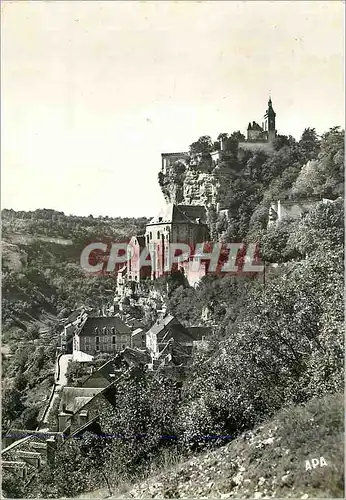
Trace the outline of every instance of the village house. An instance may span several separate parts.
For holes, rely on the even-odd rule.
[[[99,353],[116,353],[131,345],[131,339],[132,331],[119,316],[114,316],[112,317],[99,317],[87,318],[79,330],[75,334],[73,340],[73,352],[80,351],[93,356]]]
[[[316,204],[320,202],[325,203],[333,203],[333,200],[325,199],[316,199],[288,200],[279,200],[271,204],[269,211],[269,219],[268,226],[277,223],[284,218],[290,218],[297,219],[306,212],[310,211]]]
[[[60,334],[61,348],[62,352],[66,352],[71,351],[72,338],[76,329],[85,321],[88,316],[89,311],[84,308],[79,308],[71,313],[68,318],[64,320],[64,325],[62,333]]]
[[[140,377],[144,376],[147,364],[150,362],[150,356],[144,351],[140,351],[135,349],[127,348],[107,362],[91,374],[81,387],[63,387],[61,397],[58,417],[59,421],[59,431],[69,436],[78,435],[88,430],[101,434],[101,429],[98,422],[99,415],[109,408],[114,407],[116,400],[116,390],[117,384],[123,377]]]
[[[188,328],[184,327],[172,314],[167,314],[161,319],[157,320],[155,324],[150,328],[146,335],[146,346],[153,361],[154,360],[160,357],[162,351],[167,348],[167,344],[172,344],[173,342],[180,345],[189,357],[198,343],[198,342],[204,340],[211,335],[211,329],[206,327]]]

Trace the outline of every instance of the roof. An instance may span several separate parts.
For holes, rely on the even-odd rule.
[[[190,156],[189,152],[176,152],[174,153],[161,153],[161,155],[164,159],[164,157],[177,156],[188,157]]]
[[[137,319],[135,318],[131,318],[127,320],[126,319],[126,324],[134,331],[138,329],[138,328],[145,329],[145,325]]]
[[[78,351],[74,350],[73,352],[72,359],[73,361],[84,362],[88,362],[93,360],[94,358],[94,357],[88,354],[81,351]]]
[[[132,336],[132,337],[145,332],[145,330],[141,328],[137,328],[137,329],[133,331]]]
[[[206,218],[206,210],[204,206],[200,205],[177,205],[170,203],[160,210],[160,211],[147,225],[161,224],[175,222],[183,223],[196,224],[198,219],[205,224]]]
[[[189,333],[194,339],[195,340],[202,340],[202,337],[208,337],[210,336],[212,332],[212,328],[210,327],[187,327],[187,329]]]
[[[113,333],[110,328],[114,327],[115,331],[115,334],[130,334],[133,332],[131,330],[118,315],[111,317],[99,317],[87,318],[80,332],[80,336],[88,336],[103,335],[103,328],[106,328],[106,334],[110,335]],[[94,331],[97,327],[99,331]]]
[[[64,386],[62,392],[60,406],[61,410],[73,413],[75,413],[83,406],[93,398],[97,394],[102,391],[102,388],[94,388],[76,387],[72,387]]]
[[[254,121],[253,121],[251,125],[251,121],[248,126],[248,130],[252,130],[263,131],[263,129],[259,124]]]
[[[85,309],[82,307],[80,307],[80,308],[72,312],[71,313],[65,321],[65,325],[75,322],[84,312],[85,314]]]
[[[165,334],[162,340],[167,340],[172,336],[176,339],[187,341],[192,341],[194,339],[187,329],[173,316],[171,314],[167,314],[165,317],[155,323],[148,332],[157,335],[161,334],[159,333]]]

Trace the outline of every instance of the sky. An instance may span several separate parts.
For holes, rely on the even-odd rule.
[[[270,91],[276,114],[276,127],[279,134],[291,134],[298,139],[305,127],[315,127],[319,135],[334,125],[344,126],[344,3],[339,1],[207,1],[199,2],[187,1],[117,2],[105,1],[44,1],[28,2],[21,0],[16,2],[2,1],[2,150],[1,155],[2,177],[1,206],[18,210],[34,210],[38,208],[50,208],[76,215],[153,216],[165,202],[157,181],[162,152],[187,151],[190,144],[203,135],[210,135],[214,141],[219,133],[240,130],[245,133],[248,121],[262,122]]]

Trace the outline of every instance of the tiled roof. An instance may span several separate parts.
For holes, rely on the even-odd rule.
[[[130,334],[133,332],[131,330],[118,315],[111,317],[99,317],[87,318],[80,332],[80,336],[91,336],[102,335],[103,331],[103,327],[107,329],[107,334],[110,335],[112,334],[111,329],[113,326],[115,330],[115,334]],[[98,328],[98,331],[95,331],[95,328]]]

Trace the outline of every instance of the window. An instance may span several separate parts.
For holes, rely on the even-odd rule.
[[[152,232],[150,232],[150,241],[152,238]]]
[[[100,346],[98,345],[97,344],[95,349],[97,353],[98,352],[100,351]]]
[[[100,338],[99,340],[99,336],[96,336],[96,344],[99,344]]]
[[[114,336],[112,336],[112,344],[115,345],[116,341],[116,337]]]
[[[161,238],[160,237],[160,231],[157,231],[157,239]]]
[[[106,335],[107,331],[106,327],[103,327],[103,335]]]
[[[98,333],[98,327],[95,327],[95,333]]]

